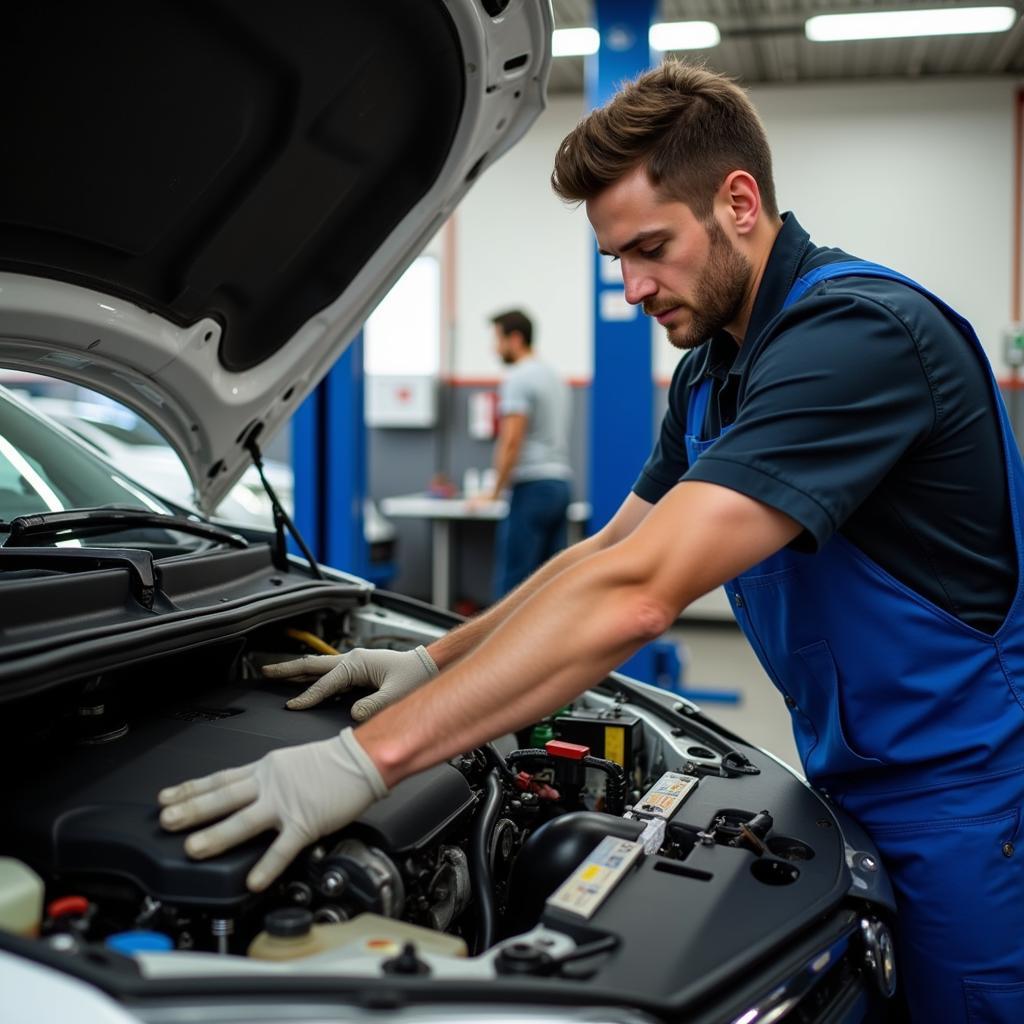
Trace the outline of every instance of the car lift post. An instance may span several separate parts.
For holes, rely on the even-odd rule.
[[[594,325],[593,374],[590,407],[589,453],[590,502],[592,507],[590,531],[600,530],[611,518],[631,488],[652,447],[654,418],[650,320],[636,307],[626,303],[619,269],[599,253],[595,244],[593,258]],[[585,61],[587,107],[592,110],[608,101],[623,82],[650,68],[649,30],[655,13],[655,0],[596,0],[595,13],[601,48]],[[654,645],[647,645],[621,666],[621,672],[654,684],[658,678]]]
[[[612,518],[651,450],[654,427],[654,383],[652,369],[650,320],[626,302],[619,270],[594,247],[594,343],[589,435],[591,530],[596,532]],[[595,0],[595,14],[601,48],[585,61],[587,107],[592,110],[608,101],[625,80],[635,77],[652,66],[648,32],[655,16],[655,0]],[[674,645],[664,640],[645,645],[619,668],[623,673],[694,698],[699,692],[685,689],[682,664]],[[736,690],[699,690],[700,699],[736,703],[741,699]]]
[[[364,533],[363,508],[367,487],[367,436],[364,418],[363,338],[359,332],[325,378],[307,398],[292,419],[291,441],[296,525],[318,561],[364,577],[370,574],[369,555]]]

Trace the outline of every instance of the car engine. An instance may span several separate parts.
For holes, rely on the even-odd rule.
[[[186,857],[182,837],[160,828],[155,796],[162,786],[255,760],[276,747],[328,738],[353,722],[348,709],[361,694],[356,690],[324,705],[296,713],[282,707],[294,691],[261,677],[260,665],[305,653],[308,648],[277,628],[225,647],[205,647],[200,655],[184,653],[83,683],[55,716],[52,705],[31,742],[18,741],[18,784],[7,804],[8,821],[17,822],[17,833],[6,851],[32,865],[87,911],[50,920],[49,928],[73,927],[91,937],[142,926],[172,935],[177,948],[243,951],[276,905],[308,908],[316,922],[340,922],[366,911],[462,936],[473,950],[492,944],[499,920],[525,924],[524,907],[538,913],[559,872],[546,863],[541,873],[552,876],[548,887],[522,883],[514,914],[509,915],[508,894],[513,866],[528,836],[550,821],[570,814],[580,835],[622,824],[625,809],[652,780],[645,761],[645,734],[640,720],[614,705],[602,711],[571,707],[545,722],[406,779],[344,831],[309,848],[278,884],[259,896],[246,892],[245,877],[270,839],[262,836],[206,862]],[[699,775],[708,765],[675,764]],[[714,762],[712,750],[696,749]]]
[[[714,985],[721,971],[749,970],[779,938],[822,923],[824,910],[844,943],[857,927],[853,910],[838,913],[853,876],[866,899],[891,900],[858,865],[841,829],[820,799],[770,758],[705,721],[695,706],[661,691],[609,678],[548,718],[405,779],[348,827],[309,846],[265,893],[248,893],[244,879],[272,838],[269,832],[204,862],[186,857],[182,836],[160,828],[156,795],[162,787],[256,760],[276,747],[324,739],[353,723],[348,709],[364,691],[356,690],[302,712],[284,708],[295,688],[263,677],[261,666],[308,653],[310,636],[343,650],[366,645],[405,650],[431,638],[422,623],[372,604],[335,613],[292,616],[153,656],[150,649],[104,673],[39,689],[3,720],[2,769],[10,783],[1,799],[7,830],[0,853],[29,865],[46,883],[46,902],[39,934],[50,948],[70,952],[116,948],[120,936],[157,935],[167,949],[220,962],[224,953],[251,961],[268,936],[368,921],[412,930],[421,952],[442,947],[462,968],[431,961],[431,971],[597,978],[612,992],[649,992],[679,1007]],[[409,946],[393,970],[415,973],[427,965]],[[187,956],[150,967],[154,972],[198,969]],[[330,969],[365,973],[367,961],[350,957]],[[589,880],[608,869],[615,880],[603,888]],[[849,974],[835,971],[835,986],[845,985]],[[792,946],[797,970],[802,947]]]

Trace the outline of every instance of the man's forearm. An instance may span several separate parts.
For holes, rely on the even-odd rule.
[[[537,719],[570,700],[631,655],[642,644],[660,633],[668,619],[644,598],[642,581],[627,560],[602,552],[552,576],[546,586],[538,580],[532,600],[523,597],[505,612],[502,623],[464,658],[432,682],[381,713],[356,731],[360,742],[379,769],[388,785],[472,746]]]
[[[514,590],[482,614],[455,629],[428,646],[427,650],[439,669],[445,669],[474,649],[496,628],[515,612],[518,607],[558,574],[601,548],[595,536],[584,540],[561,552],[544,565]]]
[[[494,465],[495,473],[495,481],[492,493],[488,496],[496,500],[508,484],[513,470],[518,462],[519,452],[519,446],[503,436],[499,441],[495,455]]]
[[[356,730],[358,739],[388,785],[455,754],[540,719],[579,694],[669,626],[679,611],[693,600],[768,557],[798,536],[803,527],[786,514],[730,489],[708,483],[684,481],[677,485],[642,524],[620,543],[612,543],[554,575],[507,615],[504,622],[457,664]],[[639,498],[622,509],[621,525],[644,512]]]

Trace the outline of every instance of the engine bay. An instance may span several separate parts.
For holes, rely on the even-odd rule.
[[[382,606],[363,606],[274,621],[228,639],[135,662],[22,702],[5,720],[4,763],[12,784],[2,799],[8,829],[0,853],[28,864],[46,883],[45,909],[38,941],[71,957],[90,949],[131,950],[152,979],[252,970],[324,971],[363,976],[541,979],[551,985],[586,982],[607,991],[675,1007],[693,1003],[781,954],[798,965],[813,932],[825,926],[850,939],[858,919],[847,898],[852,886],[875,898],[838,821],[822,800],[775,760],[709,723],[698,710],[668,693],[611,678],[545,720],[406,779],[347,828],[310,846],[266,893],[248,893],[244,879],[271,839],[268,833],[205,862],[187,858],[182,836],[161,830],[155,796],[160,787],[252,761],[277,747],[323,739],[354,723],[348,711],[361,690],[301,712],[283,707],[295,690],[262,676],[260,666],[310,652],[299,636],[314,634],[341,650],[363,645],[408,649],[427,639],[423,624]],[[160,957],[131,942],[141,934],[162,936]],[[326,928],[349,939],[325,953]]]

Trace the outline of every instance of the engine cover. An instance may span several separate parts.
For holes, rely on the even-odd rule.
[[[200,701],[170,706],[130,723],[126,734],[106,742],[77,744],[64,751],[40,751],[39,764],[28,765],[21,781],[12,785],[11,820],[19,824],[12,852],[48,875],[93,874],[128,878],[157,900],[214,908],[234,906],[246,898],[245,877],[273,837],[269,832],[208,861],[190,861],[183,849],[184,835],[167,833],[159,826],[156,796],[161,787],[256,760],[274,748],[328,738],[354,723],[347,711],[354,698],[301,712],[284,710],[281,687],[257,682],[206,690]],[[474,803],[475,797],[462,773],[444,762],[401,782],[345,831],[396,855],[421,848]]]

